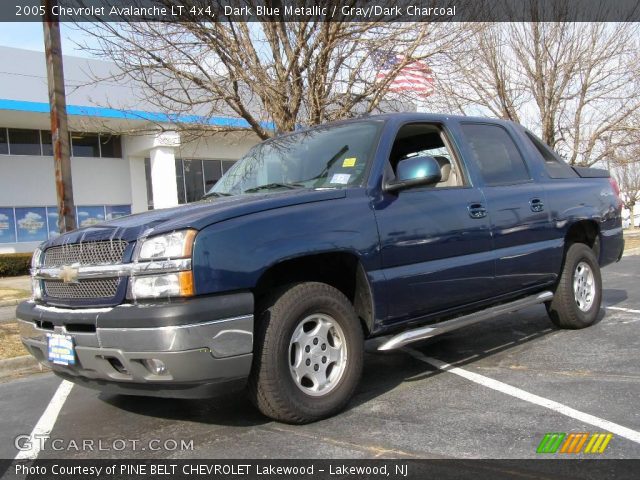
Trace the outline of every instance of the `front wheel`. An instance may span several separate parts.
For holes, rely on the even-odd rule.
[[[328,285],[314,282],[295,284],[274,295],[264,308],[257,323],[253,366],[249,382],[249,389],[252,399],[261,412],[274,419],[289,423],[307,423],[335,414],[344,407],[352,395],[360,378],[363,361],[363,332],[358,318],[349,300],[338,290]]]
[[[561,276],[552,301],[546,306],[550,318],[554,324],[561,328],[578,329],[587,327],[596,322],[600,308],[602,296],[602,283],[599,265],[592,249],[585,244],[575,243],[570,246],[567,252]]]

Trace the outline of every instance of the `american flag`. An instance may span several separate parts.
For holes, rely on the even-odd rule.
[[[414,92],[421,96],[430,96],[434,91],[434,77],[431,69],[426,62],[418,60],[413,61],[409,61],[406,66],[401,69],[389,85],[388,92]],[[384,81],[397,67],[402,62],[406,60],[405,56],[396,54],[392,52],[372,51],[371,56],[377,71],[376,76],[376,81]]]

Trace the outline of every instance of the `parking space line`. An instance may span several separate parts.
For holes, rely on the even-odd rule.
[[[621,311],[629,313],[633,313],[640,314],[640,310],[634,309],[625,308],[621,307],[605,306],[605,310],[606,309]]]
[[[437,359],[427,356],[416,350],[409,348],[404,348],[404,350],[415,358],[440,370],[457,375],[478,384],[522,400],[531,403],[550,409],[564,415],[605,430],[614,434],[632,441],[636,443],[640,443],[640,432],[631,429],[609,421],[577,410],[557,402],[528,392],[499,381],[490,378],[446,363]]]
[[[65,380],[63,380],[50,401],[47,407],[35,426],[29,437],[31,448],[27,450],[23,450],[18,453],[15,458],[17,460],[23,460],[28,459],[32,460],[36,459],[41,449],[41,440],[50,434],[56,421],[60,411],[73,387],[73,383]]]

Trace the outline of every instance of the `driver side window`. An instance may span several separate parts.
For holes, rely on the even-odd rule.
[[[448,146],[444,132],[438,125],[417,123],[405,125],[399,130],[393,145],[389,160],[390,165],[395,176],[398,163],[402,160],[416,156],[432,156],[440,165],[442,180],[431,188],[446,187],[457,187],[466,185],[465,178],[458,162]]]

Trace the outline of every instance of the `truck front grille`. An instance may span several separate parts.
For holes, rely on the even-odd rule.
[[[44,252],[44,258],[43,267],[50,268],[60,267],[66,265],[106,265],[122,263],[125,250],[128,244],[125,240],[114,240],[112,241],[101,241],[81,243],[56,246],[49,248]]]
[[[77,283],[65,283],[61,281],[45,280],[44,287],[46,295],[51,298],[64,299],[105,299],[115,297],[119,284],[120,278],[106,278],[108,279],[82,280]]]

